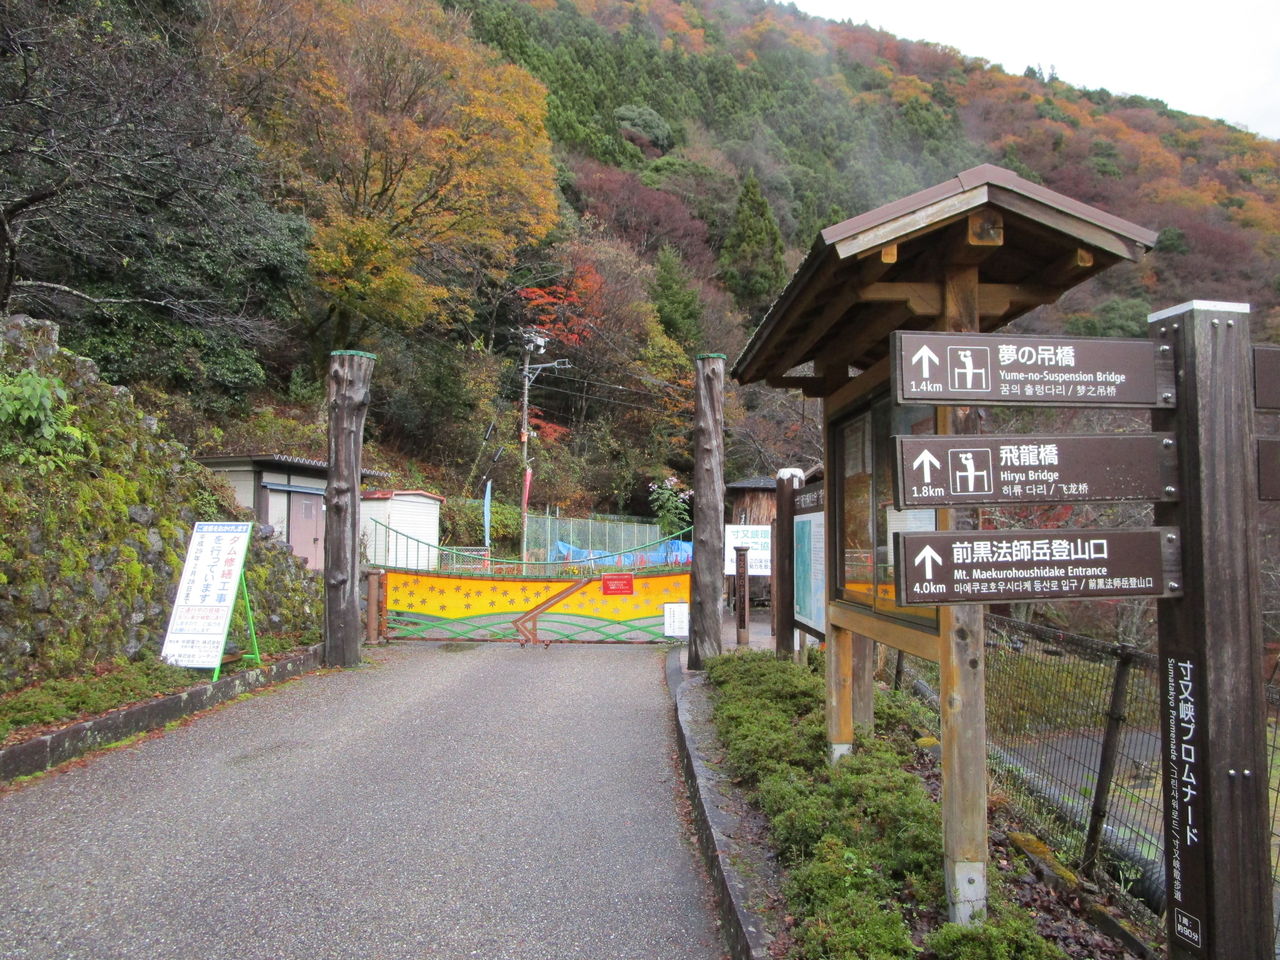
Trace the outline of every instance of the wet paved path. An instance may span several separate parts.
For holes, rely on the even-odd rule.
[[[201,718],[193,724],[0,795],[0,957],[156,960],[376,960],[480,958],[484,960],[719,960],[723,954],[707,883],[682,823],[663,650],[652,647],[449,645],[416,643],[376,650],[375,665],[303,679]]]

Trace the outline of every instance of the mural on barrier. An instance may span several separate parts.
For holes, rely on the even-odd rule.
[[[689,572],[645,573],[607,573],[584,577],[536,577],[447,573],[388,571],[385,578],[386,618],[388,635],[420,638],[513,641],[521,643],[582,642],[661,642],[664,637],[664,612],[667,604],[688,604],[690,592]]]

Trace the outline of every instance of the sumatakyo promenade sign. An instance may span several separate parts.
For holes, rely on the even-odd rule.
[[[892,378],[897,401],[910,403],[965,404],[1174,407],[1173,378],[1158,375],[1161,365],[1171,370],[1172,358],[1152,341],[1103,338],[1051,338],[990,334],[896,333],[894,339]]]
[[[1083,436],[897,436],[896,504],[899,509],[977,504],[1143,500],[1160,501],[1177,497],[1175,444],[1171,433]]]
[[[961,531],[895,534],[894,551],[898,561],[898,602],[908,604],[965,603],[1033,599],[1178,595],[1181,591],[1178,564],[1178,531],[1174,527],[1136,530]]]

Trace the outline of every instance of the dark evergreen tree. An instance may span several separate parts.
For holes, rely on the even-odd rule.
[[[749,313],[754,314],[767,307],[781,290],[787,278],[782,237],[777,221],[754,174],[749,174],[741,190],[731,226],[719,259],[721,280],[740,306]]]
[[[673,339],[687,349],[695,348],[700,338],[703,306],[677,251],[672,246],[664,244],[659,251],[656,261],[656,276],[651,295],[664,330]]]

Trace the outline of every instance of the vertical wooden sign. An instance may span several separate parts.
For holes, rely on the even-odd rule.
[[[693,536],[693,560],[691,570],[691,607],[688,669],[703,669],[707,658],[721,653],[721,599],[723,588],[724,500],[724,463],[723,404],[725,355],[704,353],[696,358],[695,384]]]
[[[1182,526],[1183,596],[1159,601],[1159,669],[1165,827],[1168,938],[1170,959],[1259,960],[1273,957],[1271,922],[1272,901],[1260,625],[1256,609],[1256,493],[1250,471],[1240,468],[1253,454],[1248,305],[1193,302],[1152,315],[1150,333],[1158,348],[1174,352],[1180,388],[1177,413],[1153,412],[1153,428],[1174,430],[1180,455],[1181,502],[1156,505],[1156,523]]]
[[[329,429],[329,473],[326,492],[324,585],[325,589],[324,652],[326,665],[348,667],[359,665],[361,632],[359,597],[359,513],[363,430],[369,403],[369,389],[376,355],[357,351],[335,351],[331,356],[328,385]]]

